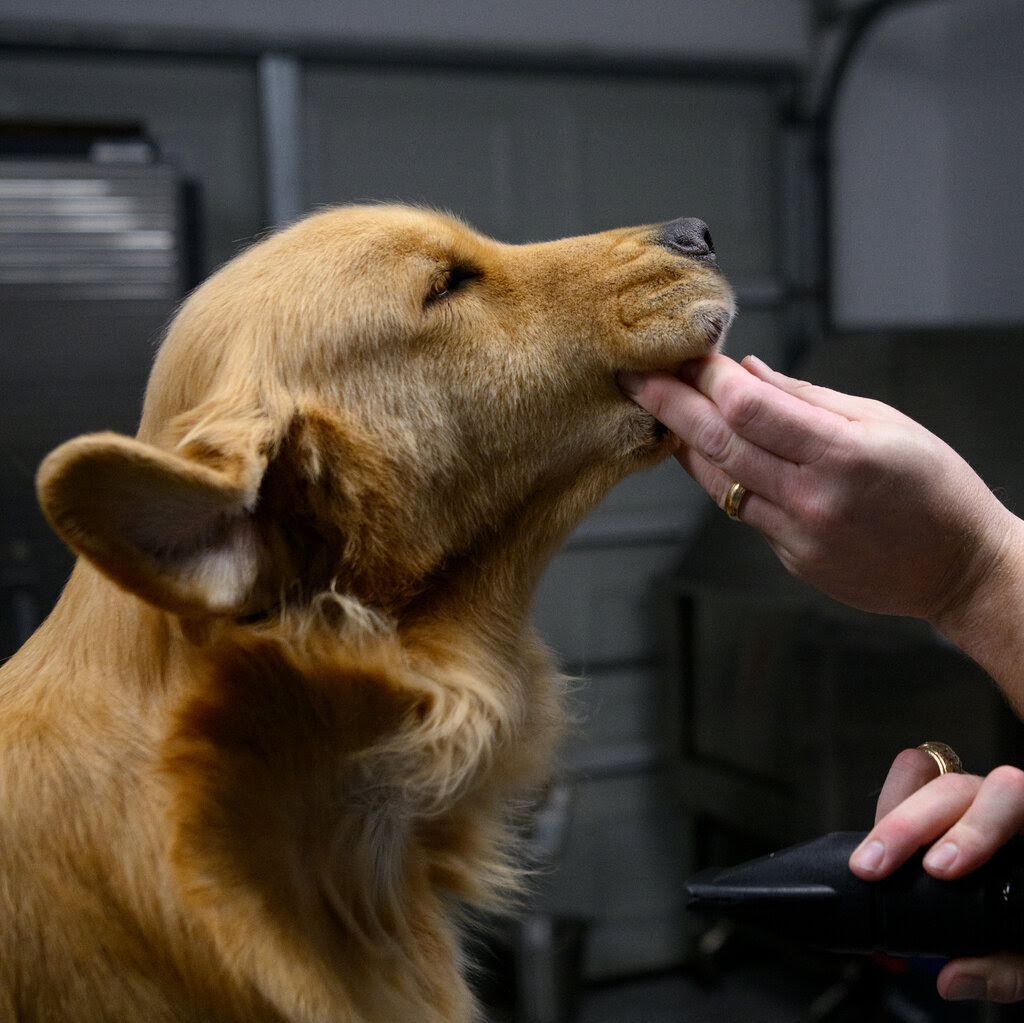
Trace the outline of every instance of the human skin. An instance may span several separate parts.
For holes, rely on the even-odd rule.
[[[1007,510],[962,457],[920,424],[881,402],[844,394],[782,375],[750,356],[740,364],[720,354],[684,366],[678,375],[655,373],[620,377],[622,389],[673,432],[676,459],[721,506],[733,481],[748,488],[739,510],[742,521],[760,531],[787,569],[832,597],[862,610],[919,617],[929,622],[989,672],[1020,714],[1024,705],[1024,522]]]
[[[1024,772],[1007,764],[996,768],[985,777],[951,773],[936,777],[936,766],[931,757],[915,748],[901,752],[892,764],[878,800],[875,825],[851,856],[850,865],[854,873],[868,881],[886,877],[923,846],[928,846],[922,865],[935,877],[946,881],[960,878],[981,866],[1009,839],[1024,830]],[[1024,955],[1002,952],[992,956],[954,959],[945,965],[937,977],[937,990],[946,999],[980,999],[1005,1003],[1024,1000]]]
[[[738,511],[742,521],[761,532],[786,569],[834,598],[862,610],[924,618],[990,673],[1020,715],[1024,707],[1024,523],[1005,508],[963,458],[920,424],[885,404],[827,389],[777,373],[752,356],[738,363],[720,354],[683,366],[678,375],[659,373],[621,376],[620,387],[673,432],[676,459],[721,507],[734,481],[748,489]],[[977,868],[1024,826],[1024,772],[1005,765],[987,775],[937,774],[934,761],[919,750],[905,750],[895,759],[879,799],[875,826],[851,857],[851,870],[867,880],[888,876],[922,846],[929,846],[923,866],[937,878],[954,879]],[[1005,954],[948,962],[936,980],[940,995],[951,999],[1024,1000],[1024,956]]]

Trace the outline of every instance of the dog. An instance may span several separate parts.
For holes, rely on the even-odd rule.
[[[537,244],[502,245],[431,209],[385,205],[328,208],[265,238],[217,271],[187,299],[168,328],[150,376],[137,436],[96,433],[66,441],[41,463],[36,488],[47,519],[79,558],[53,612],[3,669],[0,682],[0,1015],[4,1021],[99,1023],[435,1023],[478,1019],[460,943],[461,907],[512,898],[519,880],[508,812],[517,795],[544,780],[561,729],[561,681],[528,622],[531,594],[547,560],[578,521],[617,481],[666,457],[672,438],[616,388],[620,371],[670,369],[719,347],[735,309],[704,223],[693,219]]]

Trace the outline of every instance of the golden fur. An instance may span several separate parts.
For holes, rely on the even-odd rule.
[[[467,1021],[476,1014],[461,973],[455,904],[492,901],[515,886],[504,823],[510,797],[543,777],[561,721],[557,678],[527,622],[531,593],[546,560],[576,522],[616,481],[666,455],[665,433],[615,387],[617,371],[675,366],[716,346],[732,315],[732,296],[712,263],[671,250],[656,228],[630,229],[536,245],[502,246],[433,211],[383,206],[327,210],[264,240],[216,273],[181,308],[155,362],[136,439],[105,432],[70,440],[45,459],[37,481],[42,507],[58,532],[80,556],[59,605],[0,674],[0,1020],[40,1023]]]

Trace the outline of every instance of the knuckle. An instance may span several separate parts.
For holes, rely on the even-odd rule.
[[[941,775],[931,780],[930,785],[937,790],[943,792],[945,799],[954,800],[968,805],[976,795],[982,783],[978,776],[967,774],[950,772]]]
[[[763,407],[761,396],[756,389],[752,388],[745,382],[730,382],[724,385],[719,401],[719,406],[726,421],[733,429],[740,431],[750,426],[757,418]]]
[[[905,748],[894,759],[890,770],[896,769],[908,774],[917,775],[921,773],[921,768],[925,767],[934,772],[933,762],[927,755],[917,748]]]
[[[837,534],[848,518],[848,511],[844,502],[839,495],[826,488],[814,487],[805,487],[794,496],[793,501],[794,510],[815,550],[820,557],[828,558],[834,547]]]
[[[828,546],[817,532],[803,528],[798,535],[791,537],[785,547],[779,550],[780,557],[789,574],[813,583],[820,579],[828,579],[831,563]]]
[[[902,806],[897,806],[885,816],[884,821],[887,843],[907,854],[920,844],[921,825],[918,819],[905,812]]]
[[[992,851],[992,837],[987,829],[966,818],[963,819],[951,829],[950,835],[955,837],[956,843],[972,862],[984,860]]]
[[[733,448],[735,440],[735,434],[726,421],[716,416],[707,416],[698,424],[695,434],[694,443],[708,461],[720,465],[727,460]]]
[[[837,518],[837,508],[830,494],[823,491],[802,493],[798,501],[797,510],[799,515],[810,535],[819,539],[828,535],[831,531],[830,527]]]
[[[997,788],[1008,797],[1017,801],[1024,801],[1024,771],[1012,765],[1002,765],[993,769],[988,776],[989,785]]]
[[[650,380],[645,383],[643,393],[645,406],[650,413],[660,420],[670,412],[671,406],[671,395],[662,380]]]

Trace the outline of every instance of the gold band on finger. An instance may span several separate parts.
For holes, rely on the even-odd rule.
[[[738,482],[734,482],[729,488],[726,494],[723,506],[725,512],[733,521],[739,521],[740,506],[747,492],[746,488]]]
[[[931,756],[939,768],[940,776],[947,773],[964,773],[961,760],[957,753],[947,744],[939,741],[926,741],[915,748]]]

